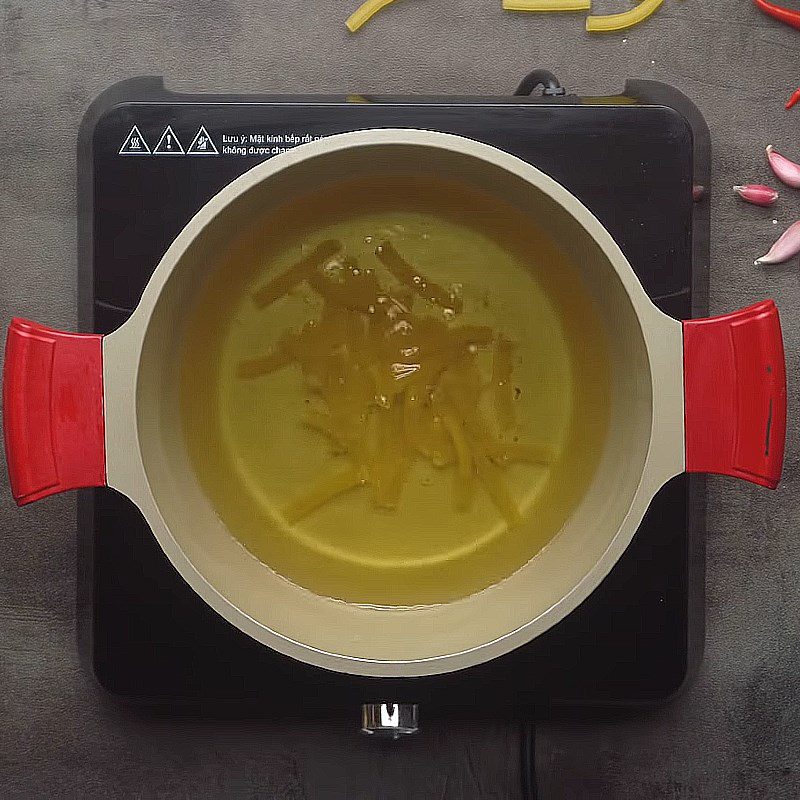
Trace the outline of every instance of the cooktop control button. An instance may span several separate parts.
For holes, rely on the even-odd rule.
[[[375,735],[391,739],[398,739],[405,735],[410,735],[418,732],[418,704],[402,704],[387,702],[381,703],[368,703],[362,705],[362,715],[361,732],[366,735]]]

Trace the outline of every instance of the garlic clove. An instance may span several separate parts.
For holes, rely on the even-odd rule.
[[[800,188],[800,165],[794,162],[777,152],[771,144],[766,149],[767,158],[774,173],[782,182],[794,188]]]
[[[765,255],[757,259],[754,264],[758,266],[784,263],[800,252],[800,219],[787,228]]]
[[[744,200],[755,205],[766,207],[774,204],[777,200],[779,195],[777,191],[771,187],[765,185],[755,184],[733,186],[733,190]]]

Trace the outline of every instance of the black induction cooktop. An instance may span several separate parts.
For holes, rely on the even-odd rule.
[[[610,230],[658,306],[675,317],[687,318],[705,313],[709,223],[707,202],[693,203],[692,187],[709,185],[709,135],[701,116],[685,97],[667,85],[630,80],[620,94],[605,97],[551,96],[448,97],[183,95],[167,92],[159,78],[142,78],[118,84],[98,98],[85,117],[79,143],[80,322],[84,331],[111,332],[126,320],[165,249],[199,207],[232,179],[277,152],[323,135],[371,127],[416,127],[456,133],[492,144],[524,158],[573,191]],[[701,477],[679,476],[663,488],[655,498],[631,546],[597,591],[573,613],[535,641],[489,663],[450,675],[398,680],[346,676],[311,667],[273,652],[230,625],[200,600],[167,561],[136,507],[108,488],[82,492],[79,504],[79,644],[84,661],[106,691],[133,701],[225,707],[248,714],[291,715],[337,713],[376,700],[422,703],[429,712],[482,716],[509,715],[547,706],[627,706],[654,703],[669,698],[683,686],[700,660],[703,639],[704,487]]]

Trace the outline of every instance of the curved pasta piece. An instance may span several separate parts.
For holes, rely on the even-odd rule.
[[[366,0],[346,21],[346,25],[350,32],[354,33],[362,27],[373,16],[395,0]]]
[[[664,0],[643,0],[638,5],[628,11],[615,14],[599,16],[590,16],[586,18],[586,30],[590,32],[613,32],[627,29],[640,23],[655,13],[662,4]]]

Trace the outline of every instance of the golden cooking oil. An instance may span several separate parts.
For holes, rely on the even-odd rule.
[[[182,361],[181,398],[186,443],[199,483],[233,536],[270,569],[315,593],[351,602],[384,605],[412,605],[447,602],[481,590],[517,571],[556,535],[590,483],[605,441],[610,399],[610,368],[605,331],[598,311],[578,274],[539,224],[497,198],[463,184],[426,176],[355,178],[320,188],[265,213],[234,236],[226,256],[212,272],[190,311]],[[458,465],[415,456],[405,464],[401,492],[390,508],[377,504],[369,485],[357,484],[297,518],[286,511],[324,476],[349,469],[353,459],[307,420],[319,407],[319,391],[295,362],[258,377],[242,378],[242,365],[271,353],[287,332],[298,332],[325,314],[325,302],[307,281],[300,281],[263,308],[253,298],[323,242],[336,241],[350,264],[375,273],[389,292],[395,277],[388,273],[377,249],[386,242],[430,285],[452,288],[458,297],[457,314],[433,297],[417,296],[413,306],[417,318],[444,319],[448,325],[491,329],[496,342],[510,342],[513,425],[497,425],[493,435],[506,444],[548,452],[547,463],[510,462],[495,469],[519,517],[511,522],[478,480],[471,485],[469,503],[455,502]],[[477,392],[492,393],[491,346],[475,356]]]

